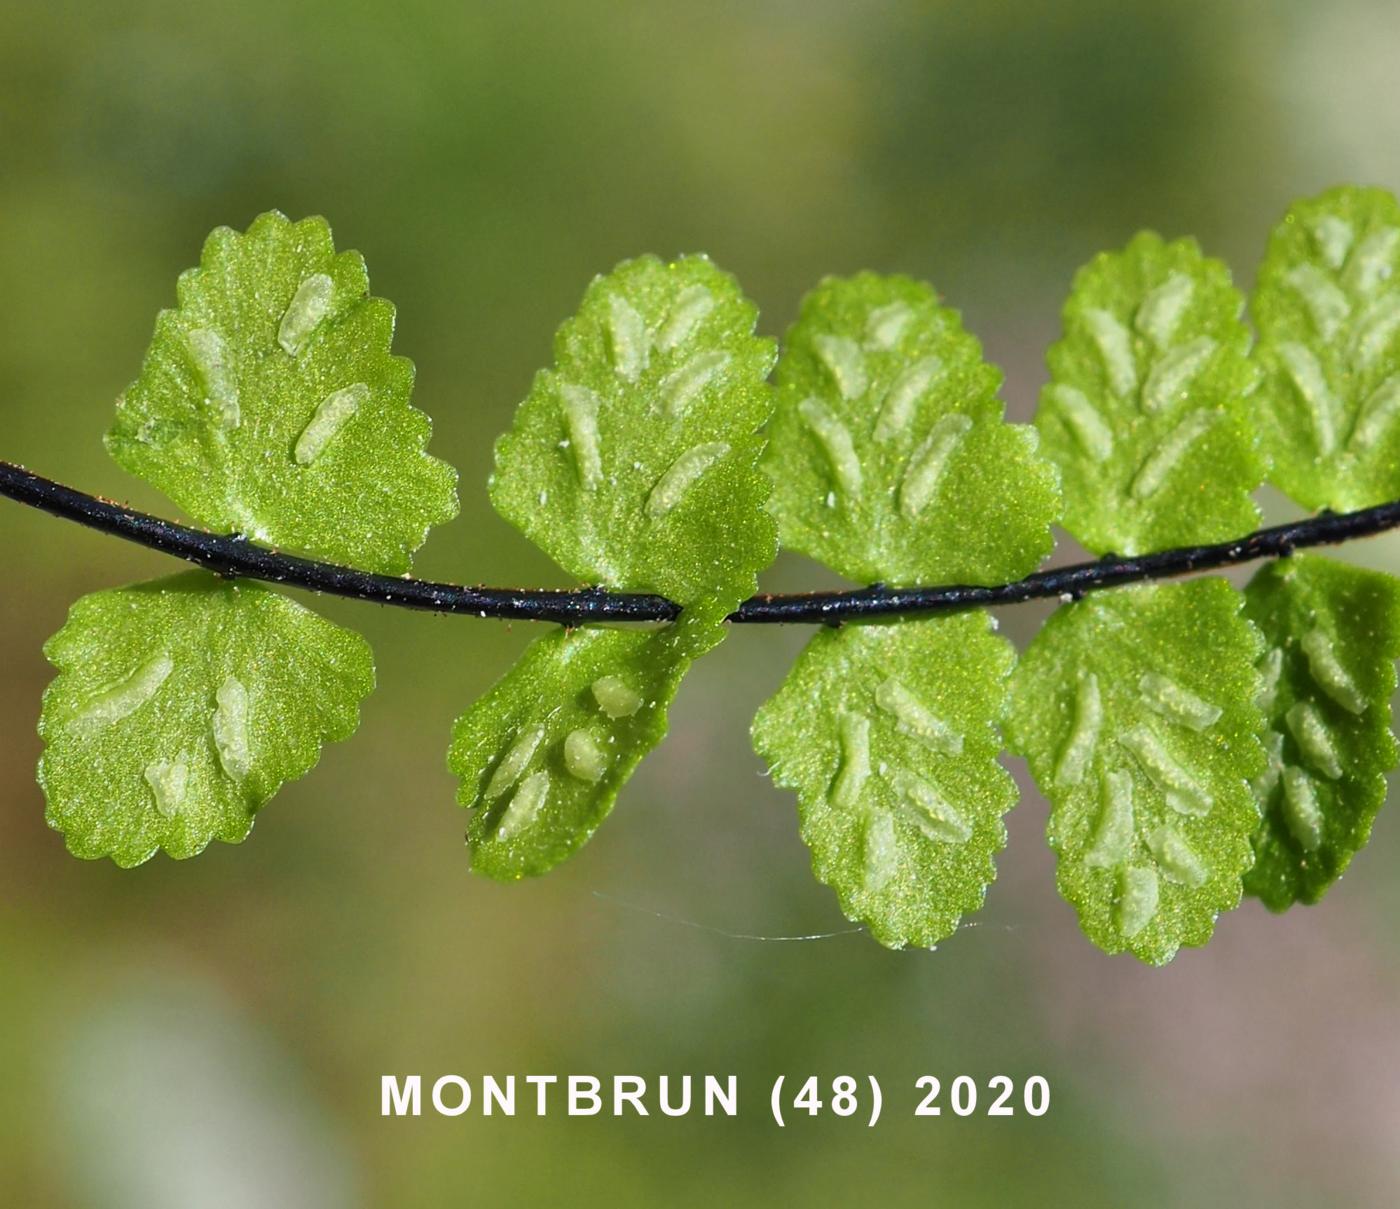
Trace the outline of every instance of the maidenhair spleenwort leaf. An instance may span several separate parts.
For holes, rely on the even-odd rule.
[[[784,544],[819,560],[853,581],[898,584],[941,582],[994,583],[1017,578],[1031,571],[1053,548],[1050,524],[1059,517],[1059,495],[1054,467],[1038,455],[1035,430],[1003,422],[1000,371],[983,360],[979,342],[962,328],[957,312],[940,306],[931,287],[909,279],[864,273],[849,279],[828,278],[804,298],[799,319],[787,334],[777,373],[779,394],[764,465],[774,482],[773,508]]]
[[[660,592],[685,605],[703,597],[722,598],[726,612],[756,589],[756,573],[776,555],[774,523],[764,510],[769,484],[755,464],[763,443],[758,433],[771,412],[771,390],[764,382],[774,360],[773,341],[753,336],[756,311],[732,279],[704,257],[690,256],[669,264],[651,257],[625,262],[589,285],[577,315],[563,324],[555,338],[555,367],[539,373],[510,430],[498,440],[490,496],[497,509],[567,570],[586,582],[631,590]]]
[[[1265,450],[1273,457],[1270,481],[1307,508],[1357,509],[1400,497],[1400,249],[1400,202],[1381,189],[1339,188],[1294,205],[1273,232],[1251,305],[1261,338],[1258,356],[1267,374],[1256,410]]]
[[[1386,795],[1385,773],[1396,764],[1397,749],[1390,728],[1390,699],[1396,685],[1394,661],[1400,654],[1400,582],[1393,577],[1313,556],[1298,555],[1263,567],[1246,590],[1246,615],[1261,629],[1268,644],[1260,664],[1262,683],[1260,699],[1269,727],[1264,739],[1270,763],[1254,784],[1266,812],[1255,841],[1257,861],[1245,880],[1245,889],[1274,910],[1319,900],[1369,838],[1373,820]]]
[[[584,844],[611,809],[618,793],[644,755],[659,743],[666,731],[666,712],[687,666],[693,640],[684,621],[655,632],[591,627],[555,630],[533,642],[502,679],[455,722],[448,766],[461,779],[458,801],[473,810],[468,829],[475,871],[506,881],[546,872]]]
[[[1037,783],[1052,805],[1047,838],[1058,856],[1056,884],[1076,910],[1086,935],[1109,954],[1128,950],[1147,963],[1163,964],[1183,945],[1198,946],[1209,940],[1217,914],[1239,904],[1242,876],[1254,860],[1252,840],[1261,816],[1249,780],[1264,769],[1256,664],[1262,650],[1261,635],[1240,615],[1244,599],[1225,580],[1207,579],[1175,584],[1125,588],[1088,597],[1058,609],[1031,644],[1015,675],[1006,732],[1012,749],[1026,758]]]
[[[85,858],[108,856],[125,868],[145,861],[160,849],[179,859],[200,853],[212,839],[240,842],[252,828],[254,814],[284,782],[302,776],[316,764],[322,743],[347,738],[357,727],[359,703],[374,685],[373,657],[363,638],[320,617],[278,593],[250,583],[230,584],[200,570],[141,585],[92,593],[75,603],[64,626],[43,648],[60,673],[45,692],[39,729],[46,746],[38,768],[50,825],[63,833],[70,852]]]
[[[875,938],[889,947],[930,946],[953,933],[962,915],[979,908],[995,871],[992,856],[1005,845],[1004,813],[1016,802],[1015,782],[997,762],[1000,746],[997,726],[1015,657],[1011,645],[993,633],[986,613],[973,612],[949,617],[822,631],[809,643],[778,693],[760,709],[753,725],[754,747],[769,763],[775,782],[798,793],[802,837],[811,850],[816,876],[835,890],[846,917],[866,924]]]
[[[1132,554],[1227,539],[1253,530],[1260,514],[1249,496],[1265,474],[1246,401],[1259,376],[1248,357],[1251,336],[1240,318],[1244,303],[1223,263],[1203,256],[1193,239],[1166,243],[1151,232],[1137,234],[1122,252],[1101,254],[1078,272],[1063,312],[1064,337],[1047,352],[1052,381],[1044,388],[1036,419],[1046,452],[1062,470],[1066,502],[1065,527],[1092,552]]]
[[[827,279],[808,295],[786,341],[778,371],[779,399],[764,465],[774,481],[773,504],[784,541],[856,581],[993,583],[1025,575],[1049,552],[1060,503],[1056,470],[1038,454],[1035,430],[1006,424],[997,394],[1002,375],[982,359],[980,346],[928,286],[905,278],[863,274],[851,279]],[[951,934],[963,914],[980,906],[1004,840],[1003,815],[1015,801],[1014,783],[996,761],[999,750],[996,728],[1015,655],[982,612],[890,626],[859,626],[818,634],[755,721],[752,740],[780,784],[797,791],[802,830],[818,877],[835,889],[843,909],[887,946],[930,945]]]
[[[667,263],[648,257],[624,263],[591,284],[577,313],[555,335],[555,368],[539,373],[511,428],[498,442],[490,496],[498,511],[580,579],[618,589],[661,592],[685,606],[680,622],[654,633],[588,628],[552,633],[532,644],[510,672],[456,722],[448,763],[461,779],[459,801],[474,810],[468,832],[475,870],[505,880],[545,872],[582,845],[607,815],[627,777],[665,734],[665,712],[690,661],[722,639],[726,614],[756,589],[756,574],[776,553],[775,525],[764,509],[770,486],[756,464],[763,442],[758,432],[770,415],[773,342],[752,335],[757,312],[732,279],[702,256]]]
[[[424,452],[431,423],[409,403],[414,374],[412,362],[390,354],[395,308],[383,299],[370,297],[364,260],[355,251],[336,254],[327,222],[315,217],[294,223],[274,211],[256,219],[245,235],[223,227],[209,235],[198,267],[183,274],[178,281],[178,308],[161,312],[139,376],[120,399],[106,446],[123,467],[161,489],[192,516],[209,527],[379,572],[404,573],[431,526],[456,514],[455,470]]]

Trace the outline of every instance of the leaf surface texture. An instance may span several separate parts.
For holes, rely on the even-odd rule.
[[[759,710],[753,729],[754,748],[767,760],[776,783],[797,793],[802,836],[810,849],[817,878],[834,888],[846,917],[866,924],[875,938],[889,947],[932,946],[955,931],[963,914],[979,909],[995,872],[993,857],[1006,843],[1002,815],[1016,802],[1015,782],[997,760],[1001,747],[997,725],[1015,658],[1013,647],[993,632],[986,614],[974,612],[950,617],[821,631],[807,646],[778,693]]]
[[[1063,312],[1064,335],[1047,353],[1051,381],[1043,390],[1036,420],[1047,454],[1062,470],[1065,494],[1065,528],[1092,552],[1133,555],[1178,546],[1211,543],[1247,533],[1257,526],[1259,513],[1250,496],[1264,476],[1248,401],[1259,374],[1249,357],[1250,336],[1241,319],[1243,301],[1222,262],[1205,257],[1192,239],[1169,242],[1143,231],[1120,252],[1102,253],[1078,272]]]
[[[414,375],[413,363],[390,352],[395,316],[393,304],[370,295],[365,264],[357,252],[335,253],[329,226],[319,217],[293,222],[273,211],[257,218],[245,234],[221,227],[208,236],[199,265],[179,277],[177,308],[161,312],[139,376],[119,399],[106,446],[120,465],[163,491],[196,520],[212,529],[376,572],[403,573],[431,528],[457,512],[455,470],[425,452],[431,422],[410,404]]]
[[[1269,480],[1306,508],[1354,510],[1400,497],[1400,250],[1400,203],[1387,191],[1346,187],[1295,204],[1272,233],[1252,301],[1252,312],[1260,333],[1258,356],[1265,375],[1256,410],[1264,446],[1274,463]]]
[[[799,319],[787,333],[777,374],[778,400],[764,464],[774,483],[773,505],[784,546],[801,551],[855,582],[901,585],[947,582],[989,584],[1022,577],[1053,549],[1049,525],[1058,517],[1060,501],[1055,469],[1037,453],[1038,439],[1032,428],[1004,423],[1000,371],[983,359],[979,341],[963,329],[957,312],[939,305],[933,289],[911,279],[867,274],[848,279],[828,278],[805,297]]]
[[[369,645],[357,634],[325,620],[280,594],[252,583],[230,584],[200,570],[139,585],[97,592],[80,599],[44,651],[60,673],[45,692],[39,730],[46,746],[38,769],[50,825],[63,832],[70,851],[85,859],[108,856],[121,866],[138,865],[159,850],[180,858],[196,855],[213,839],[237,843],[248,835],[256,812],[284,782],[301,777],[316,764],[323,743],[347,738],[357,728],[359,704],[375,685]]]
[[[1212,933],[1216,916],[1240,902],[1242,877],[1254,860],[1251,842],[1261,815],[1248,781],[1264,768],[1256,663],[1263,649],[1259,633],[1241,614],[1243,598],[1223,579],[1204,579],[1180,583],[1138,586],[1098,593],[1057,610],[1030,645],[1016,671],[1006,730],[1012,749],[1026,758],[1037,784],[1052,804],[1047,836],[1057,856],[1057,883],[1090,939],[1109,954],[1127,950],[1152,965],[1168,962],[1180,946],[1202,945]]]
[[[1393,577],[1313,555],[1299,555],[1261,567],[1246,591],[1246,614],[1262,631],[1267,645],[1261,661],[1261,706],[1266,714],[1268,766],[1254,783],[1265,813],[1255,842],[1257,861],[1244,883],[1273,910],[1318,901],[1369,838],[1374,818],[1386,796],[1386,773],[1396,765],[1397,749],[1390,727],[1390,700],[1396,684],[1394,660],[1400,655],[1400,583]]]

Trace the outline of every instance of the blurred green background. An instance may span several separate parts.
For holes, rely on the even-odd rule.
[[[375,642],[381,677],[358,736],[272,802],[248,844],[128,872],[70,859],[42,819],[34,725],[49,672],[39,649],[79,593],[174,570],[156,555],[0,502],[0,1176],[9,1205],[120,1208],[461,1204],[747,1205],[777,1200],[890,1205],[1383,1205],[1400,1201],[1400,946],[1392,922],[1400,905],[1400,827],[1383,812],[1373,844],[1321,907],[1273,919],[1252,903],[1221,921],[1214,945],[1155,972],[1093,951],[1054,892],[1041,798],[1027,793],[984,913],[936,953],[889,954],[848,927],[810,874],[790,799],[771,788],[746,743],[747,720],[805,638],[800,631],[738,632],[686,681],[671,729],[591,845],[545,881],[506,888],[471,877],[444,753],[451,719],[515,658],[528,628],[319,602]],[[557,573],[488,509],[490,447],[591,275],[634,253],[705,250],[741,278],[778,334],[819,275],[867,267],[926,276],[950,297],[1006,373],[1010,415],[1028,418],[1073,268],[1142,226],[1197,235],[1248,283],[1267,230],[1290,199],[1342,180],[1400,186],[1400,8],[1384,0],[907,4],[774,0],[581,4],[228,0],[119,4],[4,1],[0,24],[0,457],[169,516],[173,507],[111,465],[99,445],[116,393],[134,376],[154,319],[209,229],[272,208],[329,216],[340,244],[366,253],[375,289],[399,304],[398,349],[419,364],[417,401],[437,422],[433,450],[462,469],[463,516],[437,532],[417,564],[428,577],[504,583],[559,583]],[[379,1076],[383,1073],[739,1074],[741,1119],[380,1119]],[[1047,1076],[1053,1105],[1044,1119],[912,1118],[916,1076]],[[889,1097],[883,1121],[769,1122],[765,1087],[776,1074],[878,1074]],[[814,567],[785,558],[767,579],[774,589],[824,582]],[[1400,570],[1400,545],[1378,540],[1354,555]],[[1007,613],[1006,631],[1024,643],[1044,611]],[[803,943],[739,936],[835,933]]]

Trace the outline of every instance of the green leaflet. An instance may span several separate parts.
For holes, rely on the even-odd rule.
[[[120,464],[162,489],[201,523],[378,572],[404,572],[430,526],[456,513],[455,471],[424,453],[429,421],[409,405],[413,366],[389,351],[395,314],[389,303],[369,296],[365,265],[357,253],[336,254],[324,219],[291,222],[276,212],[260,216],[245,235],[220,227],[207,240],[200,265],[178,280],[178,309],[161,312],[140,375],[120,399],[106,445]],[[61,673],[46,694],[40,730],[47,743],[39,773],[48,801],[48,818],[75,854],[137,865],[161,849],[176,857],[194,856],[214,838],[237,843],[249,833],[254,813],[284,782],[310,771],[325,740],[346,738],[357,726],[359,700],[373,688],[373,660],[364,639],[255,584],[235,586],[198,572],[84,597],[45,649]]]
[[[873,936],[887,947],[930,946],[955,932],[962,914],[978,909],[995,872],[992,856],[1006,843],[1002,815],[1016,802],[1015,782],[997,762],[1001,746],[996,726],[1016,657],[1010,644],[992,633],[987,614],[976,612],[887,626],[865,625],[820,632],[808,645],[777,694],[759,710],[753,726],[754,748],[769,762],[775,782],[798,793],[802,836],[811,850],[816,877],[835,889],[846,916],[868,925]]]
[[[1025,653],[1014,678],[1006,731],[1012,749],[1026,758],[1039,787],[1052,804],[1047,836],[1058,857],[1056,882],[1091,940],[1110,954],[1128,950],[1147,963],[1164,964],[1181,945],[1196,946],[1209,940],[1217,914],[1239,904],[1242,876],[1254,860],[1251,842],[1261,815],[1247,780],[1264,769],[1255,665],[1263,647],[1260,635],[1240,614],[1244,598],[1222,579],[1206,579],[1174,584],[1122,588],[1064,606],[1052,616]]]
[[[702,598],[723,599],[725,613],[756,589],[756,573],[776,555],[774,524],[764,510],[769,484],[755,464],[763,443],[758,433],[771,411],[771,392],[765,381],[774,357],[773,341],[752,335],[757,312],[730,277],[703,257],[691,256],[667,265],[652,256],[626,262],[589,285],[577,315],[564,323],[555,337],[555,367],[539,373],[510,430],[498,440],[490,495],[497,510],[570,572],[589,584],[662,593],[685,605]]]
[[[106,447],[123,467],[161,489],[197,520],[215,530],[239,533],[259,541],[379,572],[404,573],[430,527],[456,515],[455,470],[424,452],[431,423],[409,403],[414,373],[411,361],[389,354],[395,315],[390,302],[369,296],[365,264],[357,252],[335,253],[328,224],[318,217],[294,223],[273,211],[256,219],[246,234],[218,227],[206,242],[199,267],[180,276],[177,309],[161,312],[139,377],[120,398]]]
[[[1065,494],[1065,528],[1092,552],[1130,554],[1219,541],[1250,532],[1260,516],[1250,496],[1265,474],[1246,401],[1258,377],[1248,357],[1250,336],[1240,318],[1243,302],[1224,263],[1204,257],[1193,239],[1165,243],[1154,233],[1142,232],[1119,253],[1102,253],[1078,272],[1063,312],[1064,337],[1047,352],[1051,381],[1043,390],[1036,420],[1047,453],[1061,468]]]
[[[1270,764],[1254,784],[1266,813],[1255,839],[1257,862],[1245,879],[1245,888],[1277,912],[1297,902],[1316,903],[1369,838],[1373,820],[1386,795],[1385,773],[1396,764],[1397,746],[1390,730],[1390,699],[1396,685],[1394,661],[1400,654],[1400,583],[1395,578],[1314,556],[1299,555],[1261,568],[1246,591],[1246,614],[1262,631],[1268,645],[1260,665],[1263,683],[1260,700],[1269,728],[1264,737]]]
[[[359,702],[374,686],[373,660],[361,636],[331,623],[277,593],[253,584],[231,585],[201,570],[149,583],[90,594],[76,602],[64,626],[45,646],[45,654],[60,672],[45,692],[39,729],[46,746],[38,768],[51,826],[64,833],[69,850],[84,859],[108,856],[124,868],[144,862],[160,848],[178,859],[196,855],[213,839],[240,842],[252,828],[253,815],[283,782],[302,776],[316,764],[322,742],[347,738],[357,727]]]
[[[690,637],[685,622],[656,631],[587,628],[555,630],[534,641],[502,679],[455,722],[448,766],[461,779],[458,801],[473,810],[468,830],[474,870],[504,881],[542,874],[580,848],[609,813],[619,791],[644,755],[659,743],[666,731],[666,712],[689,662]]]
[[[1054,547],[1049,527],[1060,512],[1055,469],[1038,454],[1035,430],[1003,422],[999,370],[983,361],[980,343],[962,328],[957,312],[940,306],[931,287],[909,279],[864,273],[849,279],[828,278],[805,297],[798,320],[787,334],[777,373],[779,394],[764,465],[775,485],[772,503],[784,544],[819,560],[853,581],[904,585],[922,582],[992,583],[1020,577],[1033,569]]]
[[[764,509],[769,484],[756,465],[772,400],[765,378],[773,362],[773,342],[752,335],[757,312],[732,279],[702,256],[669,263],[648,257],[626,262],[589,285],[578,313],[555,336],[555,368],[539,373],[510,430],[498,440],[490,496],[497,509],[573,575],[617,589],[659,592],[686,606],[681,621],[656,633],[589,628],[552,633],[532,644],[511,671],[457,720],[448,763],[461,780],[459,802],[474,809],[468,832],[476,870],[504,880],[545,872],[587,842],[639,761],[665,735],[665,712],[689,663],[724,637],[723,618],[756,588],[756,575],[776,554],[774,524]]]
[[[1035,431],[1003,422],[999,372],[982,359],[980,345],[924,283],[866,273],[851,279],[827,279],[808,295],[786,341],[778,369],[779,399],[765,459],[783,540],[856,581],[992,583],[1025,575],[1050,551],[1060,501],[1055,468],[1038,455]],[[776,782],[797,791],[802,829],[818,877],[835,889],[844,911],[888,946],[932,945],[954,931],[962,914],[980,907],[1005,835],[1001,818],[1015,801],[1014,783],[995,761],[1000,749],[996,729],[1015,650],[989,632],[990,619],[981,612],[891,626],[859,626],[818,634],[753,725],[754,748],[770,763]]]
[[[1258,357],[1266,375],[1255,410],[1264,445],[1274,461],[1269,480],[1307,508],[1357,509],[1400,497],[1400,325],[1400,204],[1385,190],[1346,187],[1295,204],[1272,233],[1252,301],[1252,312],[1261,336]]]

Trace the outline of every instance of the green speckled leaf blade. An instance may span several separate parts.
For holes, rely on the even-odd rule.
[[[1274,461],[1269,480],[1305,507],[1351,510],[1400,497],[1400,255],[1400,203],[1384,189],[1343,187],[1295,204],[1272,233],[1250,306],[1261,337],[1257,356],[1266,376],[1255,407],[1264,447]]]
[[[161,312],[139,376],[119,399],[106,447],[123,467],[159,488],[199,522],[211,528],[377,572],[404,573],[430,528],[456,515],[456,473],[449,465],[424,453],[431,422],[409,403],[414,377],[412,362],[389,353],[396,315],[390,302],[370,296],[364,260],[356,252],[335,253],[329,226],[317,217],[295,223],[274,212],[259,216],[245,234],[219,227],[205,243],[200,265],[178,279],[178,308]]]
[[[1400,582],[1390,576],[1306,554],[1263,566],[1246,589],[1246,613],[1261,630],[1269,646],[1261,665],[1270,766],[1255,783],[1266,813],[1255,840],[1257,859],[1244,887],[1275,911],[1297,902],[1316,903],[1369,838],[1374,819],[1386,796],[1386,772],[1396,765],[1397,747],[1390,729],[1390,699],[1396,685],[1394,661],[1400,654]]]
[[[758,433],[771,411],[771,391],[765,380],[774,359],[773,341],[753,336],[757,312],[732,279],[702,256],[689,256],[667,265],[652,256],[629,261],[591,283],[576,315],[562,325],[555,339],[555,366],[538,374],[510,429],[497,443],[491,497],[496,509],[567,570],[584,581],[621,589],[660,592],[685,605],[707,596],[722,596],[730,608],[756,589],[756,573],[776,555],[774,524],[764,509],[770,487],[755,464],[763,443]]]
[[[1063,312],[1064,336],[1047,353],[1051,382],[1044,388],[1036,419],[1046,454],[1060,467],[1065,495],[1065,528],[1094,553],[1138,554],[1183,545],[1211,543],[1246,533],[1257,527],[1259,512],[1249,496],[1265,475],[1247,400],[1258,379],[1249,357],[1250,335],[1240,318],[1244,303],[1224,263],[1205,257],[1192,239],[1167,243],[1151,232],[1142,232],[1122,252],[1102,253],[1078,272]]]
[[[1015,656],[1011,645],[993,633],[986,613],[972,612],[946,617],[821,631],[810,641],[778,693],[759,710],[753,726],[754,749],[768,761],[775,782],[798,793],[802,837],[811,850],[815,875],[835,890],[846,917],[866,924],[875,938],[889,947],[932,946],[955,931],[962,916],[979,908],[995,872],[993,857],[1005,844],[1004,814],[1016,801],[1015,782],[996,760],[1001,749],[997,725]]]
[[[472,810],[467,832],[475,871],[503,881],[543,874],[584,845],[611,810],[618,794],[640,761],[665,736],[667,711],[697,645],[689,624],[685,621],[654,631],[592,627],[554,630],[532,642],[510,671],[455,722],[447,763],[460,780],[458,801]],[[718,634],[713,631],[701,645],[712,645]]]
[[[89,594],[75,603],[63,628],[47,642],[44,653],[60,672],[45,692],[39,729],[46,746],[38,768],[50,825],[63,833],[70,852],[85,859],[109,856],[122,867],[135,866],[162,849],[177,859],[196,855],[213,839],[237,843],[249,834],[255,813],[284,782],[301,777],[316,764],[322,743],[347,738],[357,727],[359,703],[374,687],[373,659],[361,636],[327,621],[277,592],[250,583],[232,584],[197,570],[153,582]]]
[[[804,299],[799,318],[787,334],[777,372],[778,398],[764,464],[775,486],[771,504],[784,546],[804,552],[856,582],[902,585],[933,582],[998,583],[1028,574],[1054,547],[1049,525],[1060,515],[1055,469],[1037,453],[1037,435],[1028,427],[1004,423],[1000,372],[983,360],[980,343],[962,328],[958,312],[939,306],[933,289],[912,279],[864,273],[849,279],[827,278]]]
[[[1059,608],[1030,645],[1016,670],[1006,728],[1010,748],[1028,760],[1032,774],[1052,806],[1047,835],[1057,858],[1057,883],[1091,941],[1111,954],[1127,950],[1151,964],[1164,964],[1183,946],[1199,946],[1209,939],[1218,913],[1239,905],[1242,876],[1254,861],[1251,841],[1261,816],[1248,780],[1264,769],[1256,662],[1263,645],[1257,630],[1242,617],[1243,598],[1224,579],[1132,587],[1099,593]]]

